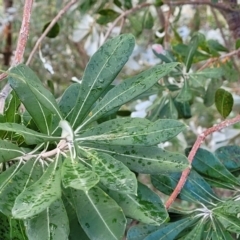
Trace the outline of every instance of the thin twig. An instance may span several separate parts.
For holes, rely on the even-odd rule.
[[[137,5],[137,6],[130,9],[124,12],[116,18],[114,22],[113,22],[111,26],[108,30],[104,37],[104,41],[102,42],[105,42],[111,33],[113,29],[121,19],[125,18],[128,15],[134,13],[134,12],[146,7],[148,7],[152,5],[151,3],[144,3]]]
[[[188,160],[190,165],[190,167],[183,171],[178,183],[173,192],[167,201],[165,205],[167,209],[170,207],[177,197],[178,195],[181,191],[184,186],[184,185],[191,170],[191,165],[195,155],[197,151],[208,135],[221,130],[227,127],[236,123],[240,122],[240,115],[238,115],[234,118],[225,120],[218,124],[206,130],[198,136],[188,156]]]
[[[58,12],[58,13],[51,22],[45,30],[37,41],[33,49],[30,54],[26,63],[26,65],[29,65],[33,57],[33,56],[39,47],[41,43],[46,36],[52,28],[63,15],[67,12],[70,7],[76,3],[77,3],[77,0],[72,0],[72,1],[65,5],[65,7]]]

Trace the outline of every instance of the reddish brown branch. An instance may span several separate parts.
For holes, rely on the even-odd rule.
[[[190,165],[191,165],[195,155],[196,155],[196,153],[199,148],[208,135],[221,130],[240,121],[240,115],[238,115],[234,118],[225,120],[218,124],[206,130],[198,136],[188,156],[188,160]],[[183,188],[191,169],[191,167],[190,167],[183,171],[179,181],[173,192],[167,201],[165,205],[167,209],[170,207],[175,200],[182,189]]]
[[[42,41],[46,36],[52,28],[63,15],[67,12],[70,7],[76,3],[77,3],[77,0],[72,0],[62,9],[61,9],[48,26],[37,41],[33,49],[30,54],[28,59],[26,63],[26,65],[29,65],[31,61],[33,56],[39,47]]]

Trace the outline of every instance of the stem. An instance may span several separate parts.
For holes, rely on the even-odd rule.
[[[198,136],[188,156],[188,160],[190,165],[192,164],[194,157],[195,156],[197,151],[207,136],[217,131],[219,131],[227,127],[236,123],[240,122],[240,115],[238,115],[234,118],[225,120],[218,124],[206,130]],[[170,207],[175,200],[182,189],[183,188],[191,169],[191,165],[190,167],[183,171],[178,183],[173,192],[167,201],[165,205],[167,209]]]

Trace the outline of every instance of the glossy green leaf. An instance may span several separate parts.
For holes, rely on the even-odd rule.
[[[2,177],[2,173],[0,179],[3,180],[0,190],[0,211],[9,216],[11,216],[11,213],[15,200],[20,193],[27,187],[37,181],[42,174],[42,168],[41,164],[39,164],[37,160],[33,159],[31,159],[26,162],[16,173],[9,176],[5,180],[1,179]]]
[[[31,145],[46,142],[51,142],[58,141],[62,138],[59,137],[49,136],[29,129],[23,125],[14,123],[0,123],[0,130],[6,131],[9,132],[14,132],[19,135],[23,137],[26,143],[26,144]]]
[[[182,103],[190,101],[192,98],[192,93],[190,87],[188,85],[188,81],[186,80],[185,79],[184,84],[178,95],[175,100]]]
[[[112,39],[107,41],[91,58],[85,70],[82,80],[81,86],[75,106],[73,110],[71,121],[73,128],[78,127],[83,120],[89,112],[89,111],[98,98],[99,98],[104,91],[112,82],[126,63],[133,50],[134,46],[134,37],[130,34],[125,34]]]
[[[195,156],[192,164],[193,168],[207,179],[210,181],[218,183],[222,185],[222,187],[228,187],[232,188],[234,186],[238,186],[240,185],[238,181],[224,166],[212,153],[204,149],[199,148]]]
[[[150,88],[161,78],[166,75],[178,65],[178,63],[170,63],[166,64],[158,65],[139,74],[131,78],[127,79],[123,82],[118,85],[108,92],[105,96],[94,108],[89,114],[87,119],[85,121],[82,126],[80,126],[78,130],[87,124],[94,121],[103,115],[117,107],[121,106],[126,103],[133,99]]]
[[[224,118],[225,118],[229,115],[232,110],[234,99],[233,101],[233,97],[231,93],[221,88],[217,90],[215,94],[215,104],[218,111],[223,117]]]
[[[224,146],[219,148],[215,151],[215,155],[220,161],[228,170],[232,172],[240,169],[240,147],[235,145],[231,145],[229,146]]]
[[[17,112],[21,102],[20,101],[15,92],[12,92],[10,96],[10,99],[7,107],[5,111],[6,118],[6,122],[13,122],[17,123],[18,122],[20,117],[19,116]]]
[[[123,210],[126,216],[139,221],[143,223],[155,225],[159,225],[168,220],[168,214],[161,200],[157,194],[152,191],[146,186],[138,182],[138,189],[137,196],[132,195],[128,194],[122,194],[118,192],[112,191],[108,191],[109,195],[116,201]]]
[[[28,240],[27,236],[25,234],[25,228],[22,221],[14,219],[9,218],[4,215],[0,212],[0,223],[1,221],[0,228],[0,236],[1,240]]]
[[[72,110],[76,104],[77,98],[80,91],[81,85],[82,84],[77,83],[73,83],[75,84],[72,84],[66,89],[61,98],[59,102],[59,108],[64,118],[68,119],[70,116],[70,112],[71,114]]]
[[[140,223],[136,225],[131,227],[129,231],[127,233],[127,239],[130,240],[141,240],[148,236],[151,233],[158,230],[159,228],[159,226],[143,224]]]
[[[218,202],[219,200],[209,185],[198,173],[193,170],[192,170],[189,175],[185,184],[183,188],[178,196],[178,198],[188,201],[193,202],[200,202],[204,204],[208,204],[214,202]],[[176,186],[178,182],[181,175],[180,173],[173,173],[175,174],[170,174],[152,175],[151,178],[152,184],[160,191],[168,195],[172,193]]]
[[[178,153],[174,153],[161,149],[157,147],[131,146],[116,146],[93,144],[87,144],[87,149],[105,153],[110,155],[116,159],[122,162],[129,168],[134,171],[139,173],[152,174],[158,174],[162,172],[179,172],[187,168],[189,164],[187,158],[183,155]]]
[[[53,202],[48,208],[37,215],[25,221],[26,231],[29,240],[41,240],[45,239],[58,240],[64,240],[68,239],[69,231],[69,226],[67,213],[61,200],[60,199],[58,200]]]
[[[17,157],[24,155],[24,153],[21,148],[20,148],[16,145],[12,143],[5,140],[1,140],[0,138],[0,163],[9,161],[10,160]]]
[[[60,177],[61,156],[53,161],[48,167],[39,180],[33,184],[29,187],[25,188],[21,193],[16,199],[15,203],[12,210],[12,214],[14,218],[19,218],[24,219],[29,218],[41,212],[51,205],[54,201],[60,198],[61,194],[61,175]]]
[[[231,236],[230,232],[226,231],[226,230],[223,225],[218,219],[214,219],[215,229],[213,229],[212,234],[212,240],[233,240],[235,239]]]
[[[115,20],[119,15],[119,13],[114,11],[115,10],[109,9],[102,9],[97,13],[100,15],[97,20],[97,24],[98,23],[102,25],[104,25]]]
[[[108,196],[107,194],[97,187],[94,187],[87,192],[79,190],[72,190],[72,196],[74,200],[74,203],[79,221],[82,227],[85,231],[91,240],[107,239],[109,240],[122,239],[125,230],[126,224],[126,220],[123,213],[121,208],[117,205],[115,201]]]
[[[49,38],[53,38],[57,37],[60,31],[60,26],[58,22],[56,22],[47,34],[46,36]],[[46,28],[50,25],[51,22],[49,22],[45,24],[43,28],[42,32],[44,32]]]
[[[93,171],[97,173],[100,178],[101,183],[106,187],[117,192],[127,194],[136,194],[137,192],[137,180],[135,174],[128,169],[123,163],[115,159],[111,156],[105,153],[97,153],[93,159],[92,160]]]
[[[99,181],[99,177],[97,174],[90,170],[77,160],[72,159],[68,157],[64,159],[64,160],[61,171],[62,183],[65,188],[70,187],[81,190],[86,191],[87,191],[97,184]]]
[[[178,234],[183,230],[186,228],[191,227],[197,220],[197,218],[189,217],[188,217],[181,220],[174,222],[162,225],[162,228],[160,225],[160,229],[152,233],[145,238],[143,239],[146,240],[157,240],[155,239],[162,240],[170,240],[175,239]]]
[[[121,119],[116,119],[105,122],[99,125],[95,128],[88,130],[79,137],[76,138],[76,140],[85,142],[87,141],[100,144],[121,145],[140,145],[149,146],[164,142],[174,137],[186,128],[186,125],[176,120],[170,119],[169,120],[161,119],[152,123],[149,121],[131,118],[125,118]]]

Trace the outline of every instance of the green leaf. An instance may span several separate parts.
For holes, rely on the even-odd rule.
[[[127,233],[127,239],[130,240],[141,240],[148,236],[151,233],[158,230],[159,228],[159,226],[152,225],[148,225],[139,223],[139,224],[132,226],[128,232]]]
[[[108,192],[111,197],[116,201],[123,210],[126,216],[139,221],[143,223],[155,225],[159,225],[168,220],[168,214],[161,200],[157,194],[152,191],[146,186],[138,182],[138,192],[137,196],[132,195],[128,194],[123,194],[118,192],[112,191]]]
[[[120,193],[133,194],[137,194],[137,180],[135,174],[128,169],[123,163],[115,159],[109,155],[105,153],[97,153],[93,159],[92,160],[93,171],[95,171],[98,175],[102,184],[109,189],[116,191]]]
[[[143,24],[142,22],[143,28],[148,29],[152,29],[152,28],[154,24],[154,19],[150,11],[148,10],[150,9],[146,10],[143,18]]]
[[[233,146],[224,146],[219,148],[215,151],[215,155],[220,161],[228,170],[232,172],[240,169],[240,147],[235,145],[231,145]]]
[[[221,88],[217,90],[215,94],[215,104],[218,111],[223,117],[224,118],[225,118],[229,115],[232,110],[233,104],[233,97],[231,93]]]
[[[61,200],[57,200],[52,203],[48,208],[32,218],[28,219],[25,221],[26,233],[29,239],[32,240],[41,240],[45,239],[58,240],[64,240],[68,239],[69,231],[69,226],[67,214],[63,204]]]
[[[187,201],[200,203],[207,204],[217,202],[219,201],[218,197],[215,194],[208,183],[196,172],[192,170],[189,175],[185,184],[178,197],[179,198]],[[168,195],[172,193],[176,186],[180,178],[181,174],[179,173],[173,173],[171,174],[152,175],[151,178],[152,184],[160,191]]]
[[[175,100],[182,103],[190,101],[192,99],[192,95],[191,90],[188,85],[188,81],[186,80],[185,79],[183,87],[180,91],[178,95]]]
[[[32,70],[28,67],[22,64],[12,68],[9,73],[9,80],[8,78],[9,83],[18,96],[21,101],[33,119],[35,123],[41,132],[50,134],[50,126],[51,115],[53,114],[55,118],[59,120],[62,119],[58,106],[55,99],[51,93],[45,88],[43,86],[41,82]]]
[[[24,139],[26,143],[26,144],[31,145],[46,142],[50,141],[51,142],[58,141],[62,138],[59,137],[49,136],[32,130],[27,128],[23,125],[18,124],[14,123],[0,123],[0,130],[6,131],[9,132],[14,132],[19,135],[21,135]]]
[[[156,240],[154,239],[163,240],[170,240],[175,239],[178,234],[186,228],[188,228],[192,226],[197,220],[197,218],[189,217],[187,217],[183,219],[178,221],[166,224],[164,224],[158,228],[160,228],[160,229],[152,233],[145,238],[143,239],[146,240]]]
[[[228,52],[228,49],[222,45],[216,40],[211,39],[207,41],[208,49],[209,47],[210,52],[214,55],[218,54],[219,56],[219,52]]]
[[[16,172],[11,174],[10,176],[6,177],[3,176],[5,172],[0,174],[0,180],[2,181],[0,187],[0,211],[9,216],[11,216],[11,212],[14,205],[15,200],[20,193],[27,187],[37,181],[42,174],[42,168],[41,164],[39,164],[37,160],[33,159],[26,161],[26,163]]]
[[[188,48],[187,56],[185,60],[185,64],[187,69],[186,68],[186,72],[189,72],[190,69],[193,61],[193,59],[195,55],[199,44],[202,40],[204,36],[202,34],[198,33],[194,35],[190,41]]]
[[[133,15],[129,15],[128,19],[131,25],[131,27],[132,31],[135,36],[139,36],[142,32],[143,28],[142,23],[143,22],[139,20],[139,17],[141,17],[137,14]]]
[[[53,38],[57,37],[58,33],[59,35],[60,29],[60,25],[56,22],[47,34],[46,36],[49,38]],[[42,33],[44,32],[46,28],[50,25],[51,22],[49,22],[45,24],[43,28]]]
[[[172,69],[178,65],[178,63],[169,63],[167,64],[158,65],[139,74],[138,75],[126,80],[118,85],[108,92],[105,96],[94,108],[90,113],[88,117],[85,121],[82,126],[80,126],[78,130],[87,124],[96,120],[103,115],[117,107],[121,106],[139,95],[147,90],[151,87],[160,79],[164,76],[168,74]]]
[[[122,162],[129,168],[134,171],[139,173],[152,174],[158,174],[162,172],[178,172],[183,170],[187,168],[189,164],[187,159],[183,154],[169,152],[165,150],[155,147],[131,146],[116,146],[93,144],[86,144],[87,149],[96,151],[106,153],[110,155],[116,159]]]
[[[25,228],[22,221],[10,218],[7,217],[0,212],[0,223],[1,221],[0,228],[0,235],[2,240],[27,240],[27,238],[25,234]]]
[[[98,21],[96,22],[102,25],[104,25],[115,20],[119,15],[120,14],[111,9],[100,9],[102,10],[98,11],[98,15],[99,13],[100,15],[96,21]]]
[[[237,39],[235,43],[235,48],[236,50],[240,48],[240,39]]]
[[[1,140],[0,138],[0,163],[9,161],[10,160],[23,155],[25,154],[22,150],[21,148],[20,148],[16,145],[12,143],[5,140]]]
[[[77,98],[80,91],[81,85],[82,84],[77,83],[73,83],[75,84],[72,84],[66,89],[61,98],[59,102],[59,108],[64,118],[69,119],[70,117],[70,113],[71,113],[73,109],[76,104]]]
[[[19,122],[20,118],[20,116],[18,114],[18,109],[20,105],[21,102],[20,101],[15,92],[12,92],[10,96],[10,99],[7,107],[5,111],[6,118],[6,122],[15,122],[15,123]]]
[[[93,240],[106,239],[110,240],[114,239],[122,239],[125,230],[126,224],[126,220],[123,213],[121,208],[117,205],[115,201],[108,196],[107,194],[97,187],[94,187],[87,192],[79,190],[72,190],[72,196],[74,200],[74,203],[79,221],[82,227],[85,231],[90,239]]]
[[[186,125],[176,120],[168,119],[161,119],[153,123],[149,121],[147,124],[146,120],[141,120],[132,118],[125,118],[121,119],[116,119],[105,122],[99,125],[95,128],[88,130],[79,137],[76,138],[76,140],[86,142],[88,141],[92,143],[114,145],[140,145],[149,146],[164,142],[174,137],[186,128]]]
[[[222,80],[220,79],[211,79],[211,80],[207,88],[206,94],[204,98],[204,102],[205,106],[209,107],[214,103],[215,99],[215,94],[218,88],[221,87],[222,83]]]
[[[60,198],[61,194],[61,178],[60,174],[61,158],[59,155],[58,158],[53,161],[48,167],[39,180],[29,187],[23,190],[19,196],[16,199],[15,203],[12,210],[12,214],[14,218],[19,218],[24,219],[29,218],[41,212],[51,205],[54,201]]]
[[[184,235],[184,240],[200,240],[204,239],[202,237],[206,222],[207,221],[201,220],[203,221],[198,221],[198,222],[190,232],[185,236]]]
[[[64,159],[64,160],[61,171],[62,183],[65,188],[70,187],[81,190],[86,191],[87,191],[97,184],[99,181],[99,176],[95,173],[84,166],[83,164],[76,160],[72,159],[68,157]]]
[[[109,40],[101,47],[98,50],[91,58],[85,70],[82,80],[81,86],[75,106],[73,112],[71,120],[72,126],[74,128],[78,127],[83,120],[89,112],[89,111],[98,98],[99,98],[104,91],[112,82],[126,63],[133,50],[134,46],[134,37],[130,34],[125,34]]]
[[[215,182],[219,184],[223,187],[227,187],[234,188],[234,186],[239,186],[239,182],[238,181],[224,166],[212,153],[204,149],[199,148],[195,156],[192,164],[193,168],[207,179],[208,181]]]

